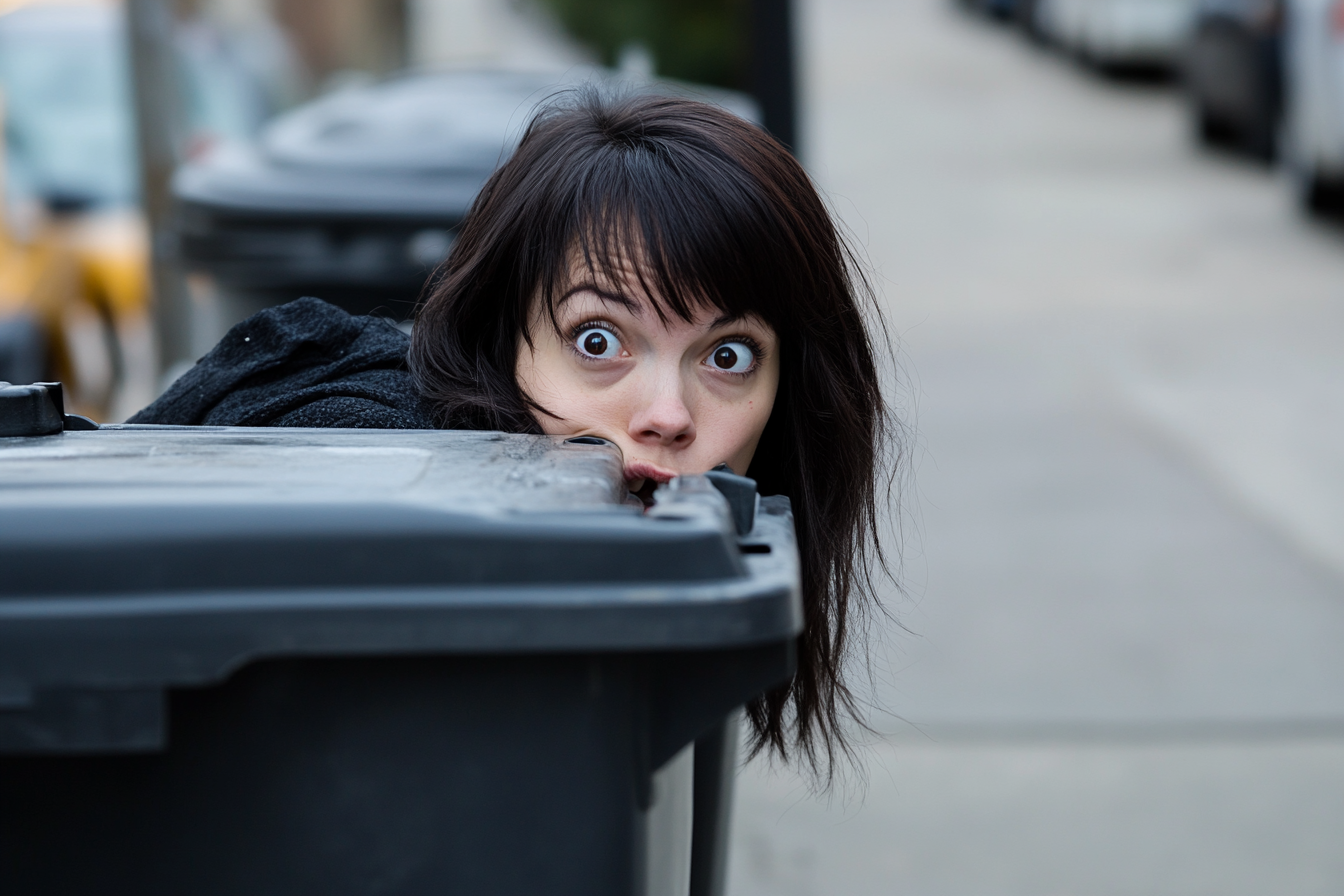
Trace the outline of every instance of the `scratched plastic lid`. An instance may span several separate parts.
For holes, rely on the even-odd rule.
[[[0,681],[24,681],[30,686],[161,686],[209,683],[256,657],[318,654],[510,651],[699,649],[779,642],[801,631],[797,559],[788,500],[732,491],[740,514],[706,476],[683,477],[664,487],[648,513],[627,503],[619,451],[608,442],[480,432],[127,427],[0,439],[0,663]]]

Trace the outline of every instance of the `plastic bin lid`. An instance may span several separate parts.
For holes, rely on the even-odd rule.
[[[739,538],[727,504],[705,476],[676,479],[647,514],[626,503],[620,453],[610,444],[573,444],[549,437],[473,432],[140,427],[113,428],[0,441],[0,675],[33,683],[206,682],[257,656],[315,653],[682,649],[738,646],[787,640],[802,628],[792,521],[784,499],[762,499],[752,531]]]
[[[182,166],[174,180],[176,198],[192,205],[251,215],[366,215],[388,217],[461,217],[488,175],[509,155],[536,107],[558,92],[591,82],[674,95],[684,95],[714,102],[752,121],[760,121],[755,101],[739,93],[669,81],[622,82],[617,74],[600,68],[577,66],[563,72],[453,71],[413,74],[339,90],[275,118],[253,145],[224,144],[198,161]]]

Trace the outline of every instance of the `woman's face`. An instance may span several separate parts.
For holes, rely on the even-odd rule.
[[[772,328],[753,316],[729,321],[712,309],[700,310],[689,323],[672,314],[663,321],[641,288],[633,270],[621,269],[616,280],[594,275],[582,263],[571,265],[571,279],[556,306],[557,333],[538,298],[534,303],[529,327],[535,346],[520,338],[516,375],[521,390],[553,415],[537,414],[546,434],[565,436],[594,435],[616,443],[624,453],[626,486],[649,502],[654,487],[681,473],[702,473],[724,462],[739,475],[747,470],[773,406],[779,379],[778,342]]]

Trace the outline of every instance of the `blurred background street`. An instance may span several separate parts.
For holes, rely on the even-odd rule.
[[[915,488],[907,497],[906,595],[891,606],[910,631],[886,631],[866,784],[815,799],[793,776],[753,764],[740,782],[730,891],[735,894],[1337,893],[1344,884],[1344,352],[1344,231],[1300,215],[1277,172],[1196,146],[1182,96],[1159,78],[1102,76],[939,0],[829,0],[801,5],[807,161],[878,270],[884,304],[900,335],[917,434]]]
[[[875,634],[870,726],[857,771],[820,796],[797,773],[754,760],[738,780],[728,893],[967,896],[1082,894],[1340,894],[1344,885],[1344,172],[1344,0],[793,0],[754,0],[0,0],[0,112],[5,138],[0,216],[0,381],[64,380],[71,410],[116,423],[141,408],[250,312],[309,294],[407,326],[422,285],[451,250],[462,215],[536,103],[556,88],[590,79],[716,101],[792,142],[865,258],[899,350],[891,392],[913,435],[899,528],[904,561]]]

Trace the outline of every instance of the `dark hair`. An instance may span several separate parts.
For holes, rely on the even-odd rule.
[[[837,751],[847,751],[844,720],[859,717],[859,707],[842,674],[856,622],[873,605],[872,562],[884,570],[876,501],[890,428],[861,302],[877,309],[869,286],[802,166],[762,129],[712,105],[662,96],[609,97],[590,90],[551,102],[531,120],[514,155],[488,180],[462,225],[457,243],[418,311],[409,358],[417,382],[447,427],[539,432],[534,404],[515,381],[519,336],[532,343],[526,324],[538,294],[551,314],[577,248],[592,270],[610,274],[625,260],[632,264],[659,313],[689,320],[705,305],[733,316],[755,314],[773,328],[780,343],[781,375],[775,404],[749,471],[763,494],[785,494],[792,500],[799,542],[805,622],[794,681],[749,706],[753,753],[768,746],[785,759],[798,754],[829,781]]]

